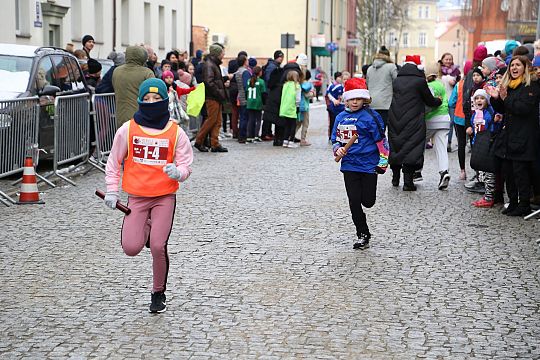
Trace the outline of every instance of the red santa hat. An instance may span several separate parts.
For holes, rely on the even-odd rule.
[[[420,55],[407,55],[405,60],[404,64],[412,64],[416,66],[419,70],[423,70],[424,68],[424,66],[422,64]]]
[[[344,88],[344,92],[342,97],[344,101],[356,98],[360,98],[364,99],[369,100],[371,99],[366,83],[365,79],[361,78],[351,78],[345,82]]]

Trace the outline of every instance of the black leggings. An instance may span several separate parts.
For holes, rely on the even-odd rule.
[[[344,180],[352,218],[356,228],[357,236],[361,234],[370,235],[365,213],[363,211],[362,206],[370,208],[374,205],[376,200],[377,174],[373,173],[365,173],[344,171]]]
[[[454,123],[458,145],[458,156],[460,168],[461,170],[465,170],[465,152],[467,137],[466,131],[466,127],[458,124]]]
[[[296,130],[296,119],[294,118],[283,118],[285,121],[285,125],[284,140],[289,141],[294,141]]]

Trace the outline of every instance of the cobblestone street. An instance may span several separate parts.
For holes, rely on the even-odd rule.
[[[73,179],[79,184],[45,191],[45,205],[0,207],[1,227],[0,266],[2,274],[0,337],[0,357],[7,359],[23,358],[178,359],[269,359],[292,358],[321,359],[467,359],[540,359],[539,221],[500,216],[500,208],[481,210],[469,206],[479,195],[467,193],[458,179],[457,152],[451,154],[452,179],[448,191],[437,191],[438,174],[433,150],[427,150],[424,177],[416,193],[406,193],[391,186],[389,173],[379,177],[377,204],[366,212],[373,236],[369,250],[352,250],[354,231],[342,177],[325,136],[326,112],[318,105],[312,110],[310,136],[313,146],[294,149],[275,148],[271,143],[242,145],[227,139],[223,143],[231,152],[224,154],[194,152],[193,174],[178,191],[175,222],[169,242],[170,266],[167,295],[167,312],[157,315],[147,313],[152,277],[150,252],[145,248],[139,257],[126,257],[120,245],[121,212],[109,210],[94,194],[95,188],[104,188],[104,175],[96,171]]]

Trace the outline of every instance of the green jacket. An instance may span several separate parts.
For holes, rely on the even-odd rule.
[[[138,46],[131,46],[126,49],[126,63],[114,69],[112,80],[114,89],[115,89],[116,113],[116,119],[117,127],[130,120],[138,109],[138,104],[137,102],[139,87],[144,80],[155,77],[155,74],[148,68],[144,66],[147,59],[147,54],[145,48]]]
[[[253,87],[251,87],[249,83],[252,80],[249,80],[246,86],[246,95],[247,103],[246,108],[252,110],[263,110],[263,105],[262,94],[266,92],[266,88],[264,80],[258,78]]]
[[[293,81],[287,81],[283,86],[282,90],[280,107],[279,116],[282,117],[297,119],[297,108],[300,104],[300,99],[301,93],[299,84]]]
[[[427,111],[424,119],[429,120],[436,116],[441,115],[449,115],[448,106],[448,101],[444,84],[439,80],[434,81],[430,82],[429,81],[428,86],[433,94],[434,97],[440,97],[442,101],[442,105],[436,108],[429,108],[430,110],[428,113]]]

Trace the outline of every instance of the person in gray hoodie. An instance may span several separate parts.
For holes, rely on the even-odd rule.
[[[382,46],[375,57],[372,65],[367,69],[366,80],[372,99],[370,107],[378,112],[381,116],[386,126],[388,121],[388,112],[391,104],[393,93],[393,81],[396,79],[398,72],[396,65],[390,60],[390,53],[385,46]]]

